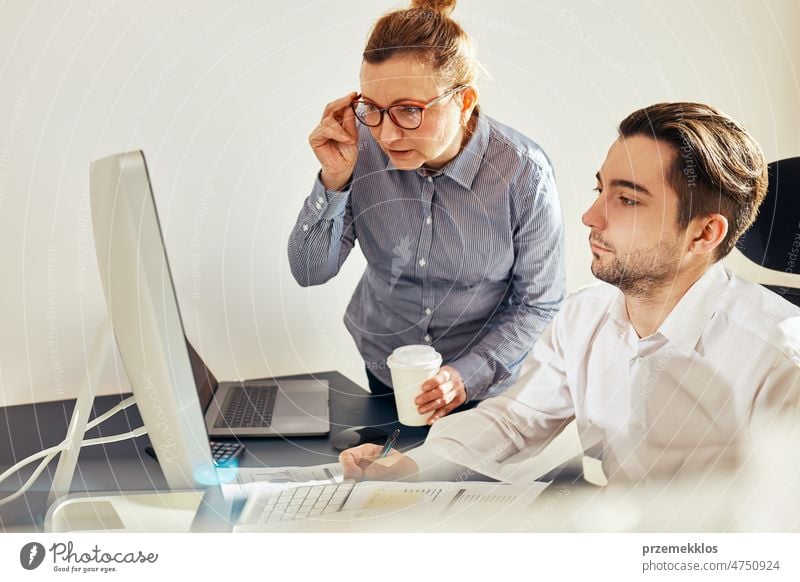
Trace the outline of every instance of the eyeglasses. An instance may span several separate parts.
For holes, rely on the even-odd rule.
[[[368,101],[356,100],[351,105],[356,118],[363,124],[369,127],[379,127],[382,123],[386,112],[394,124],[403,129],[412,130],[419,128],[422,124],[425,110],[457,92],[467,87],[467,85],[460,85],[450,89],[427,103],[422,103],[411,101],[396,104],[386,108],[380,108],[375,104]]]

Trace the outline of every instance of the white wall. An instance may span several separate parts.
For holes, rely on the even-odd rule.
[[[362,365],[340,318],[364,264],[355,252],[338,277],[321,288],[299,289],[289,274],[285,248],[287,236],[317,168],[306,141],[326,102],[356,88],[360,53],[371,21],[395,2],[321,0],[316,2],[149,2],[102,0],[69,3],[12,1],[0,5],[0,228],[3,274],[0,286],[0,405],[74,396],[88,346],[105,310],[94,260],[88,204],[88,166],[91,159],[140,147],[147,154],[187,329],[219,377],[248,376],[340,369],[363,384]],[[795,1],[624,2],[493,2],[462,0],[454,14],[479,43],[479,56],[490,74],[480,89],[486,112],[536,138],[550,154],[556,167],[567,225],[569,287],[574,288],[591,280],[581,212],[591,202],[594,175],[622,117],[639,106],[662,100],[709,101],[744,122],[761,142],[770,159],[800,154],[800,89],[798,80],[800,4]],[[104,379],[104,392],[120,391],[126,384],[109,364]]]

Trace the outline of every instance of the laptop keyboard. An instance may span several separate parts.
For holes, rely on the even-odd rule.
[[[274,385],[250,385],[233,387],[229,391],[223,409],[223,414],[219,416],[215,424],[215,428],[268,428],[271,424],[278,391],[278,387]]]
[[[255,516],[248,512],[247,523],[266,524],[308,518],[336,512],[341,510],[355,484],[354,480],[346,480],[337,484],[306,486],[302,486],[272,493],[261,494],[253,500]]]

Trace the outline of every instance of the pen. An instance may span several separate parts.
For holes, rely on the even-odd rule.
[[[386,457],[389,453],[392,447],[395,443],[399,435],[400,431],[398,428],[392,434],[387,440],[378,458],[382,458]]]

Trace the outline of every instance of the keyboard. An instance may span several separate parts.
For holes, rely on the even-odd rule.
[[[212,458],[216,466],[221,467],[236,467],[238,464],[238,460],[243,454],[245,450],[243,445],[240,442],[218,441],[211,440],[209,443],[211,448]]]
[[[215,428],[267,428],[271,425],[278,389],[276,385],[250,385],[230,388],[223,407],[223,414],[219,416],[215,424]]]
[[[260,494],[249,500],[242,513],[239,524],[267,524],[313,517],[337,512],[341,510],[355,484],[354,480],[346,480],[337,484],[306,486],[291,488],[271,493]]]

